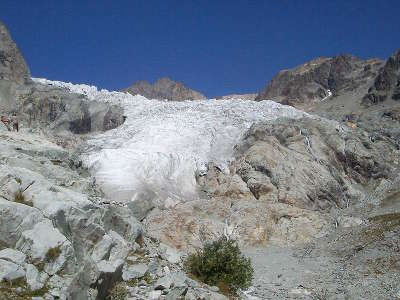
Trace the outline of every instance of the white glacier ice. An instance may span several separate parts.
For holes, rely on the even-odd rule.
[[[40,79],[34,80],[43,84],[49,84],[65,88],[72,92],[86,95],[91,100],[103,101],[121,105],[127,118],[124,124],[118,128],[90,137],[86,151],[83,155],[84,160],[107,195],[111,200],[126,201],[133,199],[140,193],[151,191],[161,199],[170,198],[181,201],[197,198],[195,172],[205,172],[207,162],[213,162],[223,170],[229,171],[227,167],[233,156],[233,149],[253,122],[270,120],[284,116],[296,118],[306,114],[291,107],[281,105],[275,102],[266,100],[260,102],[240,100],[207,100],[176,102],[171,102],[147,99],[141,96],[134,96],[124,93],[99,90],[95,87]]]

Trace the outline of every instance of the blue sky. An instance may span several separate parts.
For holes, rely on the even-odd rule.
[[[25,56],[33,76],[78,83],[87,83],[114,90],[123,88],[138,80],[147,80],[151,82],[163,76],[184,82],[187,86],[200,91],[211,97],[231,93],[258,92],[280,69],[290,68],[319,56],[331,56],[343,53],[351,53],[363,58],[377,57],[386,58],[400,47],[400,1],[337,1],[240,1],[176,0],[109,1],[103,0],[91,1],[1,0],[0,18],[6,25]]]

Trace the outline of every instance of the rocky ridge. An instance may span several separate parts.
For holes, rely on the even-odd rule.
[[[368,106],[373,105],[391,98],[396,101],[400,99],[400,49],[388,59],[376,78],[373,85],[368,89],[368,93],[363,99],[363,104]]]
[[[207,99],[204,95],[196,91],[192,90],[187,87],[182,83],[173,81],[166,77],[164,77],[156,81],[153,85],[146,81],[138,81],[131,86],[122,90],[122,92],[126,92],[135,95],[141,95],[149,99],[165,99],[171,101],[198,100]]]
[[[22,84],[30,79],[30,72],[28,67],[24,59],[17,46],[12,39],[7,29],[4,24],[0,20],[0,79],[15,82]]]
[[[278,73],[257,96],[255,100],[258,101],[266,99],[272,100],[304,109],[308,109],[317,103],[325,100],[332,96],[334,97],[370,85],[376,76],[383,62],[377,59],[373,59],[364,61],[352,55],[341,55],[331,58],[318,58],[295,68],[288,70],[283,70]]]
[[[228,100],[233,99],[250,100],[255,100],[255,99],[257,95],[258,94],[252,93],[248,94],[231,94],[223,96],[219,96],[215,98],[218,100]]]

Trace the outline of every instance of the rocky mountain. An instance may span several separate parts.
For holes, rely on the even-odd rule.
[[[400,179],[400,109],[398,100],[399,51],[385,63],[375,60],[364,61],[349,55],[319,59],[294,69],[280,72],[265,91],[277,101],[308,109],[308,113],[270,101],[218,101],[166,103],[124,93],[110,92],[93,87],[38,79],[19,81],[0,77],[0,108],[3,113],[17,112],[21,126],[20,132],[9,132],[0,122],[0,299],[33,300],[54,299],[92,300],[113,299],[217,299],[225,300],[218,287],[204,284],[188,276],[183,262],[188,253],[198,250],[205,242],[222,237],[237,240],[243,252],[252,259],[255,275],[252,289],[239,292],[239,299],[394,299],[400,298]],[[167,94],[184,99],[185,89],[166,78],[158,84],[138,83],[136,89],[165,99]]]
[[[123,92],[127,92],[133,95],[141,95],[149,99],[166,99],[170,101],[197,100],[207,99],[204,95],[196,91],[190,89],[184,85],[180,82],[173,81],[166,77],[164,77],[156,81],[153,85],[146,81],[138,81],[131,86],[122,90]]]
[[[382,67],[383,62],[377,59],[363,61],[355,56],[349,55],[341,55],[331,58],[318,58],[292,69],[280,71],[256,97],[256,101],[267,99],[290,105],[304,109],[308,109],[317,103],[332,96],[337,96],[369,86],[377,75],[380,67]]]
[[[363,104],[368,106],[373,105],[386,100],[387,99],[400,100],[400,49],[388,59],[383,67],[379,72],[378,76],[376,77],[372,86],[368,89],[368,93],[363,99]]]
[[[252,93],[248,94],[233,94],[222,96],[217,96],[216,99],[219,100],[229,100],[233,99],[250,100],[256,100],[254,99],[258,96],[256,95],[258,94]]]
[[[7,29],[4,24],[0,20],[0,79],[5,80],[14,81],[20,84],[22,84],[30,79],[30,72],[28,67],[24,59],[17,46],[13,41]]]
[[[0,110],[2,115],[9,115],[13,112],[17,113],[22,127],[26,126],[32,129],[38,129],[60,134],[72,132],[80,134],[111,129],[123,123],[123,112],[118,106],[90,101],[82,95],[74,94],[56,87],[38,82],[31,79],[29,70],[23,57],[4,24],[0,21]]]

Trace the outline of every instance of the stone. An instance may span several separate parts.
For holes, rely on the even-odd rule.
[[[163,269],[163,271],[165,275],[169,275],[170,274],[170,270],[168,266],[164,266]]]
[[[21,278],[25,276],[25,272],[23,268],[19,265],[12,262],[0,259],[0,283],[2,280],[11,281]]]
[[[339,216],[337,220],[340,227],[346,228],[358,226],[362,225],[364,223],[362,219],[354,217],[346,216]]]
[[[23,265],[25,260],[26,256],[25,254],[19,251],[9,248],[8,248],[0,251],[0,259],[6,260],[12,262],[13,262],[19,265]]]
[[[69,243],[65,237],[55,228],[53,226],[50,220],[45,220],[33,226],[32,230],[27,230],[23,232],[21,237],[17,244],[17,249],[23,249],[24,252],[29,254],[33,259],[37,259],[44,260],[45,257],[49,249],[59,247],[65,243]]]
[[[154,205],[153,200],[156,196],[153,192],[149,192],[147,193],[140,193],[135,195],[132,199],[127,205],[130,210],[132,214],[137,220],[141,221],[146,218],[146,217],[150,211],[154,208],[155,208],[155,203]]]
[[[66,263],[73,263],[74,251],[70,242],[52,225],[51,221],[47,219],[35,225],[31,230],[27,230],[23,232],[21,237],[16,245],[17,249],[21,250],[35,260],[45,262],[45,271],[49,274],[53,275],[64,267]],[[58,249],[57,257],[48,257],[49,250]]]
[[[171,276],[166,276],[159,278],[155,284],[155,290],[162,290],[169,289],[171,287],[172,281],[170,277]]]
[[[168,275],[172,282],[171,285],[174,287],[186,287],[187,285],[187,280],[189,280],[185,273],[181,272],[172,272]]]
[[[91,257],[96,262],[98,262],[106,258],[106,256],[110,254],[109,253],[113,245],[113,241],[112,237],[107,234],[105,235],[104,235],[101,241],[100,241],[94,246]]]
[[[173,287],[166,296],[165,300],[172,300],[179,299],[179,297],[184,296],[188,289],[187,287]]]
[[[162,258],[173,264],[176,264],[180,262],[181,260],[180,253],[175,249],[165,244],[163,244],[161,243],[159,247],[160,251],[160,254]]]
[[[129,211],[125,208],[117,206],[112,206],[110,205],[105,212],[103,217],[104,227],[109,231],[111,230],[117,233],[122,237],[128,241],[133,243],[139,236],[143,234],[143,229],[141,224],[135,217],[131,215]]]
[[[128,281],[132,279],[135,279],[143,277],[148,270],[148,266],[146,264],[142,263],[138,264],[132,265],[125,264],[122,270],[122,277],[124,281]]]
[[[5,200],[0,197],[0,241],[7,245],[14,246],[20,237],[22,232],[26,230],[31,229],[36,223],[40,221],[43,217],[39,210],[29,206]]]
[[[211,286],[210,289],[212,292],[219,292],[219,288],[216,286]]]
[[[118,260],[110,261],[103,260],[97,263],[97,267],[100,272],[103,273],[114,273],[124,264],[124,260],[122,259],[116,259]]]
[[[121,259],[124,261],[127,256],[129,251],[129,247],[126,241],[117,233],[111,230],[109,233],[113,241],[114,245],[111,249],[110,253],[109,254],[109,261],[113,261]]]
[[[31,291],[35,291],[41,289],[49,278],[48,274],[44,272],[39,272],[35,266],[31,264],[27,264],[26,267],[26,280],[29,287]]]
[[[148,296],[148,299],[156,300],[161,298],[160,297],[162,293],[160,290],[154,290],[156,291],[151,291]]]

